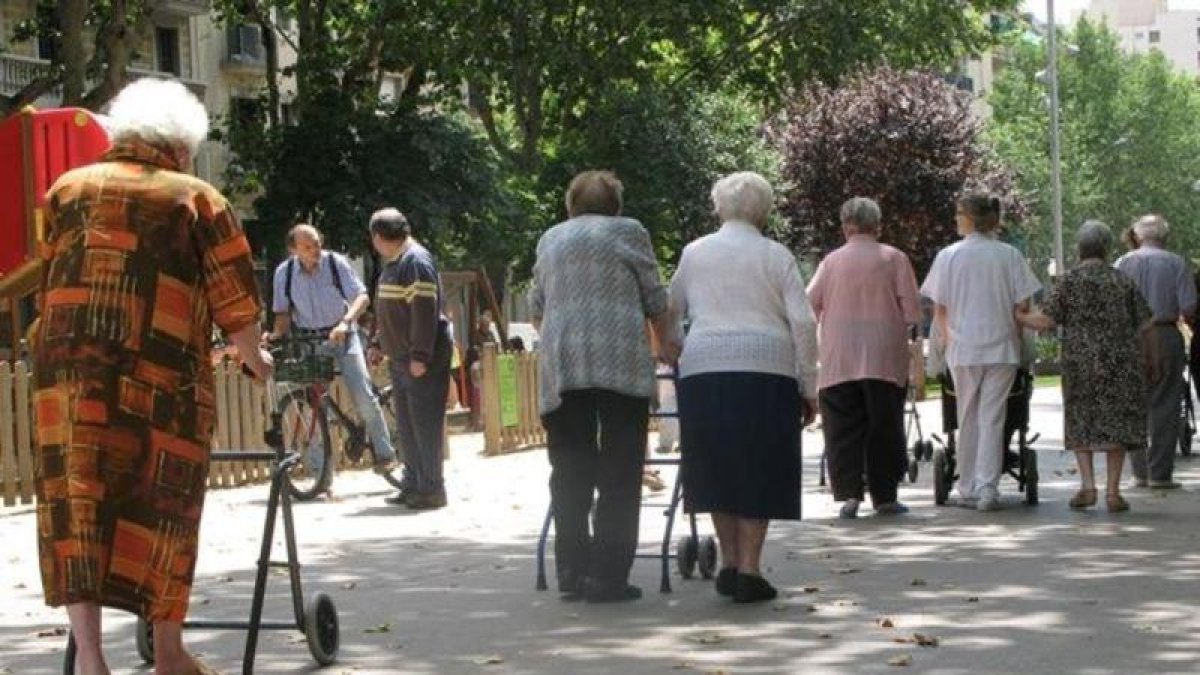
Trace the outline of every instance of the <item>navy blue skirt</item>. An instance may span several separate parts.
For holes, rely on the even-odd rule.
[[[685,509],[692,513],[716,512],[749,518],[795,520],[801,517],[801,400],[796,379],[778,375],[744,372],[724,372],[695,375],[680,379],[678,386],[682,464],[681,470]]]

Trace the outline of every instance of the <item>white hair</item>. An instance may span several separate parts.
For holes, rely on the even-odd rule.
[[[1147,215],[1138,219],[1133,225],[1133,229],[1139,243],[1146,242],[1152,242],[1158,244],[1163,244],[1166,240],[1169,233],[1169,226],[1166,220],[1160,216],[1156,215]]]
[[[874,200],[864,197],[854,197],[844,203],[840,211],[841,222],[845,225],[852,225],[855,232],[867,234],[878,232],[882,217],[880,208]]]
[[[765,221],[774,203],[774,194],[771,186],[765,178],[755,172],[739,172],[724,177],[717,181],[712,189],[711,196],[717,213],[722,221],[735,220],[743,220],[760,227]]]
[[[139,140],[155,144],[183,145],[193,157],[200,144],[208,134],[209,121],[205,106],[180,82],[153,78],[142,78],[131,83],[121,90],[109,105],[109,127],[114,141]]]

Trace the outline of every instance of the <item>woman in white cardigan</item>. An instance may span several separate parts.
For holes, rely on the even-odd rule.
[[[760,175],[743,171],[719,180],[711,193],[722,227],[686,246],[669,290],[673,314],[690,325],[682,350],[678,391],[685,506],[690,513],[711,512],[720,543],[722,566],[716,580],[716,592],[740,602],[760,602],[776,597],[776,590],[761,576],[760,557],[770,519],[800,519],[800,430],[816,416],[817,378],[815,321],[795,259],[786,247],[765,237],[761,231],[774,201],[770,184]]]

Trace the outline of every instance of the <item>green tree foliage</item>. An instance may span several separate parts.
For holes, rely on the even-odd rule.
[[[867,196],[880,203],[884,219],[882,239],[908,253],[919,273],[926,271],[937,251],[955,239],[955,198],[966,189],[988,189],[1004,197],[1010,221],[1022,216],[1022,205],[1011,185],[1011,177],[991,156],[982,139],[982,125],[971,108],[971,97],[933,74],[895,71],[887,67],[860,74],[837,89],[814,84],[795,100],[777,135],[784,154],[783,177],[790,187],[784,197],[783,213],[788,222],[784,240],[798,250],[821,256],[844,243],[838,216],[841,204],[851,196]]]
[[[1121,51],[1119,40],[1108,28],[1083,20],[1065,37],[1059,58],[1062,141],[1064,227],[1068,236],[1067,256],[1072,256],[1069,233],[1087,218],[1099,218],[1119,231],[1144,213],[1161,213],[1172,223],[1174,244],[1194,256],[1200,245],[1200,196],[1194,187],[1200,176],[1200,92],[1194,80],[1174,70],[1161,54],[1129,55]],[[1018,170],[1017,182],[1032,203],[1025,229],[1032,248],[1043,261],[1053,257],[1052,206],[1049,169],[1049,125],[1046,88],[1041,74],[1045,66],[1045,47],[1041,40],[1030,37],[1012,46],[1009,67],[999,75],[991,102],[995,112],[987,133],[1002,157]]]

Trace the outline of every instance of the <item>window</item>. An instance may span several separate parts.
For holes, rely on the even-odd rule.
[[[44,36],[37,37],[38,58],[48,61],[54,61],[57,54],[57,47],[55,42],[52,38]]]
[[[242,61],[259,61],[262,57],[262,42],[260,32],[257,26],[241,24],[243,25],[231,25],[227,27],[227,39],[230,59]]]
[[[1153,44],[1157,44],[1161,42],[1161,34],[1159,30],[1151,30],[1148,35],[1149,43]]]
[[[1141,41],[1141,40],[1145,39],[1145,35],[1143,32],[1137,31],[1139,32],[1135,32],[1134,36],[1135,40]]]
[[[179,32],[177,28],[160,26],[155,28],[155,44],[157,60],[157,71],[173,74],[177,76],[181,75]]]

